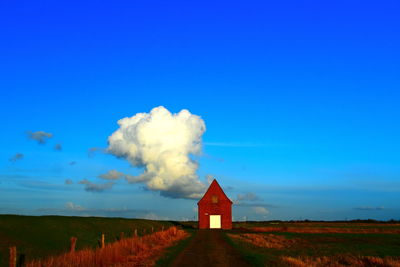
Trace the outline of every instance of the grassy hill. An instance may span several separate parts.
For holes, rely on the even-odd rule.
[[[70,242],[70,237],[74,236],[78,238],[76,249],[78,250],[87,247],[97,247],[102,233],[105,233],[105,242],[112,242],[117,240],[122,232],[127,236],[132,236],[134,229],[137,229],[139,235],[143,235],[145,229],[146,233],[150,233],[153,226],[155,231],[161,229],[162,226],[167,227],[172,226],[172,223],[167,221],[156,221],[140,219],[109,218],[95,217],[77,217],[55,216],[29,216],[7,215],[0,215],[0,266],[6,266],[8,263],[8,247],[17,245],[18,255],[24,254],[27,261],[38,258],[42,258],[51,255],[56,255],[68,251]]]

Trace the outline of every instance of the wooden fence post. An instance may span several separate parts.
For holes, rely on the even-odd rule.
[[[164,226],[162,226],[162,231],[164,231]]]
[[[17,250],[15,246],[9,248],[9,267],[16,267],[17,259]]]
[[[134,232],[134,236],[137,237],[137,229],[135,227]]]
[[[152,234],[154,231],[154,227],[152,225],[151,230]]]
[[[76,245],[77,239],[76,237],[71,237],[70,240],[70,251],[71,253],[75,252]]]
[[[26,265],[25,266],[25,261],[26,259],[25,254],[20,254],[17,261],[17,266],[20,267],[25,267]]]
[[[101,236],[101,248],[104,248],[105,246],[105,236],[103,233]]]

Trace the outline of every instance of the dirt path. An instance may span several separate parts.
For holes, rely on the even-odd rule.
[[[243,259],[239,253],[224,239],[222,230],[198,230],[186,248],[178,256],[171,265],[173,267],[198,267],[202,266],[209,267],[222,267],[226,266],[235,267],[245,267],[249,266]]]

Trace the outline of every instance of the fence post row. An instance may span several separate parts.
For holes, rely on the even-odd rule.
[[[9,267],[16,267],[17,259],[17,250],[15,246],[9,248]]]
[[[11,246],[13,247],[9,247],[9,267],[16,267],[17,263],[17,250],[15,246]],[[71,253],[75,252],[77,240],[77,237],[71,237],[70,240],[70,251]],[[101,234],[101,248],[104,248],[105,246],[105,234]],[[138,235],[138,233],[137,228],[135,228],[133,234],[136,238]],[[121,241],[124,237],[124,232],[120,232],[120,239]],[[154,232],[154,228],[152,225],[151,230],[152,234]],[[143,234],[146,234],[146,228],[143,229]],[[161,227],[162,231],[164,231],[164,226]]]
[[[70,240],[70,252],[72,253],[74,252],[76,247],[77,237],[71,237]]]

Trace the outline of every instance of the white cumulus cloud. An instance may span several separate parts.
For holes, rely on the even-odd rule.
[[[127,117],[118,121],[119,129],[112,134],[108,139],[108,145],[107,152],[121,158],[126,158],[133,166],[145,168],[143,173],[137,176],[126,176],[125,178],[132,183],[144,183],[148,189],[153,190],[160,191],[161,195],[174,198],[199,198],[205,189],[205,184],[200,181],[196,172],[198,168],[198,163],[189,156],[201,154],[202,144],[202,136],[206,129],[204,121],[199,116],[192,114],[187,110],[181,110],[178,114],[173,114],[162,106],[152,109],[150,113],[139,113],[131,117]]]

